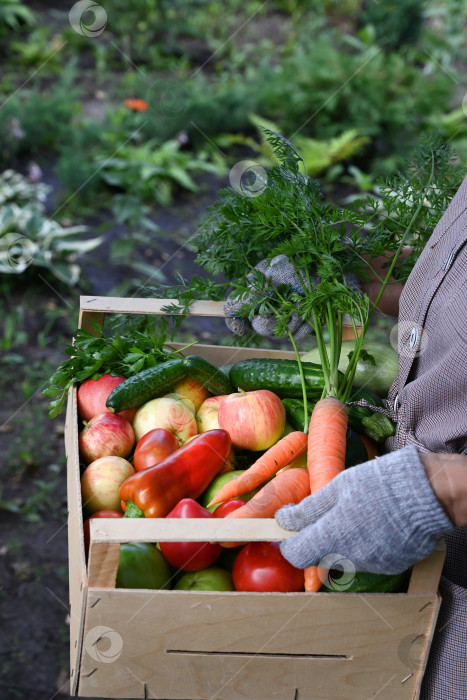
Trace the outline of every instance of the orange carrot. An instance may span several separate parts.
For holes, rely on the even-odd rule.
[[[309,476],[305,470],[300,468],[293,468],[278,474],[269,482],[243,506],[225,516],[227,518],[273,518],[277,510],[286,504],[298,503],[310,494]],[[222,542],[223,547],[233,547],[238,546],[240,542]]]
[[[315,406],[311,417],[308,438],[308,451],[307,466],[309,473],[311,495],[325,486],[339,473],[345,469],[346,436],[348,419],[345,405],[337,399],[332,397],[327,397],[317,402]],[[318,567],[314,566],[305,569],[305,591],[310,592],[315,592],[319,590],[323,582],[318,573]]]
[[[304,453],[307,448],[307,435],[299,431],[294,431],[285,436],[269,449],[241,475],[225,484],[216,494],[207,507],[209,507],[232,498],[236,498],[247,493],[272,477],[282,468]]]

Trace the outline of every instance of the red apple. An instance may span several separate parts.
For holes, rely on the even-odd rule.
[[[198,431],[200,434],[209,431],[207,430],[219,429],[218,416],[219,407],[227,396],[225,395],[218,396],[214,396],[209,398],[204,401],[197,411],[196,419],[198,427]]]
[[[173,392],[186,397],[194,404],[195,413],[206,399],[211,396],[210,392],[199,382],[190,376],[187,376],[176,384],[173,388]]]
[[[183,397],[176,397],[172,395],[154,399],[146,403],[137,410],[133,423],[133,427],[137,442],[147,433],[151,430],[158,428],[163,428],[168,430],[176,436],[180,444],[184,444],[187,439],[197,434],[197,426],[194,411],[189,407],[188,402],[192,406],[191,401]]]
[[[163,428],[157,428],[145,434],[138,442],[134,454],[133,463],[137,472],[156,465],[178,449],[180,443],[173,433]]]
[[[81,477],[81,488],[83,503],[88,515],[100,510],[121,510],[121,504],[119,492],[121,484],[135,472],[133,466],[126,460],[120,457],[112,456],[106,456],[98,459],[88,465]]]
[[[135,437],[133,429],[130,423],[120,415],[106,412],[96,416],[89,421],[89,423],[85,422],[85,426],[79,435],[79,448],[80,456],[86,464],[88,464],[102,457],[111,456],[126,457],[130,454],[135,442]]]
[[[218,417],[219,426],[230,434],[233,446],[254,451],[266,450],[278,441],[282,435],[286,421],[285,411],[281,399],[273,393],[267,390],[257,390],[248,392],[241,391],[230,395],[220,404]]]
[[[90,520],[97,518],[119,518],[123,517],[123,513],[113,510],[101,510],[94,513],[88,518],[83,522],[83,526],[84,542],[86,558],[87,560],[88,556],[90,543]]]
[[[125,377],[119,376],[113,376],[109,374],[103,374],[99,379],[95,380],[90,378],[84,381],[80,386],[77,393],[77,403],[79,415],[82,420],[89,421],[96,416],[105,412],[112,413],[106,406],[106,401],[112,390],[118,385],[125,380]],[[129,409],[118,413],[131,423],[132,422],[137,409]]]
[[[226,501],[225,501],[217,506],[214,506],[213,515],[217,518],[224,518],[227,514],[236,510],[244,506],[247,501],[246,499],[238,498],[232,498]]]

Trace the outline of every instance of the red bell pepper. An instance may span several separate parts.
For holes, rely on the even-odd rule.
[[[120,496],[126,507],[125,517],[165,517],[182,498],[198,498],[222,468],[229,456],[231,448],[231,440],[228,432],[221,429],[215,429],[199,435],[188,444],[182,447],[154,466],[135,473],[124,482],[120,489]]]

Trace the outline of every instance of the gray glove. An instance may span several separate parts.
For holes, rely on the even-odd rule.
[[[255,315],[251,322],[236,316],[244,304],[251,304],[255,299],[255,294],[253,290],[245,299],[228,298],[224,304],[224,312],[227,325],[231,331],[238,335],[244,335],[251,329],[263,336],[275,336],[274,331],[278,320],[272,311],[263,316]],[[284,255],[280,255],[273,258],[269,264],[264,258],[255,268],[269,278],[273,287],[278,287],[282,284],[290,284],[293,291],[303,294],[303,290],[308,288],[304,269],[300,270],[298,276],[290,259]],[[297,313],[291,315],[287,325],[295,340],[299,340],[309,334],[312,329],[309,323],[304,322]],[[310,280],[313,287],[319,280],[315,275],[311,275]],[[253,283],[254,275],[250,277]]]
[[[276,520],[283,528],[300,532],[280,544],[281,552],[289,562],[299,568],[316,565],[328,554],[337,553],[351,561],[356,571],[390,574],[400,573],[430,554],[434,549],[437,535],[454,529],[431,488],[416,448],[411,444],[402,449],[342,472],[325,487],[299,504],[286,506],[277,511]]]

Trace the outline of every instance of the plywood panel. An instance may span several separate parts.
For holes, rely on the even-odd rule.
[[[439,604],[437,596],[413,597],[402,594],[261,594],[166,591],[93,590],[89,596],[85,635],[104,626],[111,631],[111,637],[100,641],[104,651],[119,651],[118,659],[102,663],[84,650],[79,693],[85,696],[101,694],[105,697],[144,697],[236,700],[245,699],[296,698],[297,688],[299,700],[352,700],[375,697],[403,700],[413,699],[428,644],[427,630],[431,629]],[[409,658],[410,639],[418,640]]]

